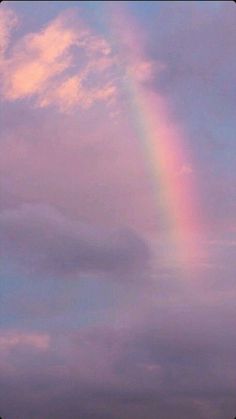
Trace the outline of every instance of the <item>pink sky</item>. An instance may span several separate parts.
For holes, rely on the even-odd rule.
[[[0,7],[1,177],[0,213],[2,268],[1,272],[0,377],[1,394],[0,414],[3,418],[26,419],[147,419],[188,419],[221,419],[236,416],[235,335],[235,248],[236,244],[235,191],[236,180],[235,147],[235,31],[236,8],[233,2],[127,2],[123,3],[85,2],[3,2]]]

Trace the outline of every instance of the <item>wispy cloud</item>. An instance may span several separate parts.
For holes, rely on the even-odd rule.
[[[5,51],[9,43],[10,39],[11,33],[15,26],[17,25],[18,21],[17,17],[13,10],[10,9],[3,6],[1,6],[0,11],[0,53],[2,58],[2,55]]]
[[[8,350],[12,349],[16,347],[25,347],[29,346],[29,347],[41,350],[45,350],[49,348],[50,342],[50,338],[48,334],[30,333],[21,332],[17,331],[6,331],[2,333],[0,333],[0,351],[4,350]]]
[[[187,175],[192,173],[193,171],[190,165],[186,164],[182,166],[180,170],[179,174],[183,175]]]

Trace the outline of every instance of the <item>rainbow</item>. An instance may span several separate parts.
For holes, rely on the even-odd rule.
[[[122,82],[126,98],[130,120],[146,157],[151,175],[153,192],[158,210],[161,211],[161,223],[168,235],[162,235],[168,237],[168,243],[162,243],[169,246],[168,258],[172,257],[172,262],[177,266],[188,271],[193,268],[195,258],[199,253],[196,237],[200,227],[200,221],[197,212],[197,191],[194,172],[191,168],[189,155],[187,151],[187,144],[183,131],[170,116],[166,99],[156,93],[144,82],[151,70],[151,63],[146,60],[140,35],[140,29],[125,9],[124,2],[111,2],[109,12],[112,30],[112,39],[119,57],[119,72],[126,71]]]

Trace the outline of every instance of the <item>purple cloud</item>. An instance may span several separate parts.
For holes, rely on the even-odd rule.
[[[18,209],[3,211],[0,215],[0,220],[2,236],[3,253],[11,260],[23,265],[32,273],[40,273],[59,275],[73,275],[84,272],[101,272],[105,274],[119,274],[130,272],[137,272],[146,266],[149,258],[149,249],[144,240],[128,229],[109,231],[69,220],[51,207],[40,205],[25,205]]]
[[[27,414],[29,419],[42,415],[47,419],[54,415],[62,419],[65,415],[72,419],[80,413],[85,419],[105,417],[113,419],[135,414],[141,419],[148,417],[153,419],[158,415],[165,418],[191,417],[204,419],[209,415],[221,419],[226,414],[232,416],[235,405],[235,381],[233,372],[235,339],[234,324],[230,311],[225,308],[218,310],[210,310],[206,307],[193,307],[190,303],[185,306],[162,310],[156,309],[151,323],[147,317],[143,324],[131,327],[119,328],[99,326],[85,328],[77,331],[55,334],[50,338],[51,344],[47,351],[40,352],[22,347],[12,350],[7,353],[1,366],[1,382],[5,399],[2,403],[3,411],[7,411],[12,403],[11,411],[15,414]],[[14,377],[9,379],[10,365],[14,356]],[[16,395],[14,391],[19,387]]]

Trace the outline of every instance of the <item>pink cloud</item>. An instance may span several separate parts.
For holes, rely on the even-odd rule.
[[[108,102],[116,93],[116,89],[108,72],[113,63],[111,56],[111,48],[105,39],[97,35],[80,20],[74,18],[73,14],[67,11],[62,13],[38,32],[27,34],[17,41],[14,47],[10,49],[9,58],[4,56],[1,64],[3,75],[2,90],[4,98],[9,101],[14,101],[20,99],[33,98],[36,106],[43,107],[54,105],[62,112],[78,105],[84,108],[88,108],[98,101]],[[11,17],[13,13],[9,10],[2,15],[2,50],[8,40],[11,27],[15,25]],[[99,82],[95,81],[97,72],[99,75]],[[75,58],[75,48],[80,57]],[[85,85],[88,81],[89,87]],[[72,70],[74,74],[70,75]]]
[[[16,347],[27,346],[40,350],[46,350],[49,348],[50,344],[50,338],[48,334],[28,333],[21,332],[17,331],[9,332],[8,331],[0,334],[0,351],[5,350],[9,350]]]
[[[22,117],[20,113],[16,115],[15,122],[2,143],[2,149],[0,167],[3,194],[2,204],[9,194],[19,202],[38,202],[50,204],[71,217],[100,225],[110,225],[117,227],[128,225],[137,229],[144,227],[151,228],[156,224],[156,215],[150,183],[146,171],[144,159],[134,134],[129,126],[129,114],[116,116],[117,126],[110,120],[102,107],[98,106],[82,116],[73,114],[68,115],[64,118],[52,118],[49,113],[43,121]],[[91,114],[96,120],[96,131],[91,123]]]
[[[1,5],[0,14],[0,54],[4,53],[8,45],[10,38],[11,32],[16,25],[17,25],[18,21],[16,14],[10,9],[6,7],[2,6]]]
[[[152,81],[155,76],[165,70],[166,67],[164,63],[160,62],[157,62],[153,61],[147,57],[143,56],[142,57],[140,52],[140,55],[134,55],[132,64],[130,63],[129,62],[128,69],[129,71],[132,76],[136,82],[141,83],[149,82]]]
[[[91,107],[95,102],[99,101],[108,102],[113,99],[116,95],[117,90],[116,86],[112,83],[108,83],[101,87],[89,88],[83,87],[83,81],[84,77],[80,75],[76,75],[66,79],[53,90],[47,92],[44,97],[40,100],[39,105],[41,107],[45,107],[51,104],[56,104],[61,112],[68,112],[73,108],[79,103],[82,108],[87,109]]]
[[[69,67],[71,60],[71,56],[68,52],[69,48],[76,42],[77,36],[74,30],[66,28],[63,17],[59,17],[52,22],[38,33],[27,34],[17,42],[15,46],[11,51],[10,58],[5,60],[4,64],[5,76],[5,86],[4,90],[5,98],[9,100],[14,100],[38,94],[45,90],[50,79],[60,74]]]

